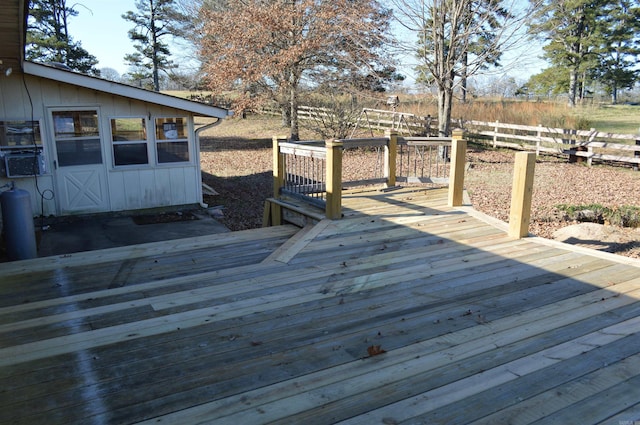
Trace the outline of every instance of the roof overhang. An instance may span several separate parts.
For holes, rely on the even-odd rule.
[[[233,115],[232,111],[198,102],[127,85],[58,68],[52,66],[27,61],[23,62],[23,72],[28,75],[44,78],[85,88],[140,101],[187,111],[199,116],[213,117],[221,119]]]
[[[10,68],[14,71],[19,71],[24,54],[26,34],[26,25],[28,13],[28,1],[22,0],[3,0],[0,9],[0,71],[5,72]]]

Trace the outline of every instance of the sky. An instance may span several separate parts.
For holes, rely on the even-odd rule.
[[[123,59],[126,54],[135,52],[132,41],[128,38],[127,33],[133,26],[132,22],[124,20],[121,16],[130,10],[136,12],[135,0],[81,0],[71,6],[80,13],[69,20],[69,32],[74,41],[81,42],[82,47],[98,59],[97,68],[113,68],[121,75],[127,72],[128,68]],[[518,59],[512,60],[507,73],[525,81],[530,76],[539,72],[543,66],[541,61],[537,60],[540,51],[533,46],[529,45],[525,52],[513,53],[509,55],[522,56]],[[189,59],[173,54],[171,59],[180,65],[180,69],[187,71],[189,67]],[[400,71],[412,79],[412,69],[414,65],[411,59],[405,59],[407,69]],[[169,45],[172,53],[185,51],[186,49]]]
[[[126,54],[135,52],[132,42],[127,35],[128,30],[134,27],[132,23],[121,18],[128,10],[136,11],[134,0],[83,0],[73,6],[80,14],[71,18],[68,23],[69,33],[75,42],[80,42],[83,48],[98,59],[97,69],[107,67],[115,69],[120,74],[126,73],[128,68],[123,59]]]

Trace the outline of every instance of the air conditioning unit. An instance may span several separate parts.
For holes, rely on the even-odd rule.
[[[5,168],[6,177],[11,178],[27,177],[43,175],[45,172],[45,164],[44,157],[40,151],[35,153],[10,153],[4,156]]]

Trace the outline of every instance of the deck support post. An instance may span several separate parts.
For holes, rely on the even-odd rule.
[[[454,130],[452,134],[452,144],[449,183],[448,204],[450,207],[461,206],[463,202],[464,180],[464,175],[466,159],[466,154],[467,142],[463,138],[464,134],[462,130]]]
[[[328,140],[325,142],[326,150],[326,208],[325,213],[327,218],[332,220],[341,218],[342,172],[342,156],[343,142],[336,140]]]
[[[384,176],[387,180],[386,187],[392,187],[396,185],[396,171],[397,149],[397,132],[393,130],[385,130],[385,137],[388,138],[388,142],[385,147],[384,164]]]
[[[530,222],[533,186],[535,167],[535,153],[531,152],[520,152],[515,154],[515,160],[513,182],[511,203],[508,236],[519,239],[528,235]]]
[[[285,156],[280,152],[279,145],[279,141],[286,141],[286,137],[273,136],[273,197],[279,200],[281,187],[284,187],[285,177]],[[270,208],[268,222],[272,225],[278,225],[282,224],[282,207],[276,203],[270,203]],[[262,221],[267,222],[267,217]],[[267,211],[265,211],[265,218],[267,215]]]

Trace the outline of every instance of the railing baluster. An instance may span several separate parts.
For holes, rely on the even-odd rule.
[[[436,154],[439,146],[451,146],[451,138],[411,137],[400,137],[389,131],[385,137],[361,139],[348,139],[325,142],[301,142],[291,143],[274,137],[274,150],[279,149],[274,154],[274,196],[278,197],[280,193],[306,200],[314,205],[325,208],[327,217],[334,218],[340,217],[341,193],[343,187],[363,186],[374,184],[384,184],[388,186],[395,186],[397,177],[403,179],[398,181],[446,184],[445,178],[449,174],[447,161]],[[349,181],[342,181],[343,149],[359,149],[358,154],[345,156],[350,168],[361,174]],[[355,164],[352,161],[360,161],[361,156],[369,163]],[[332,163],[332,159],[338,161],[338,156],[340,164]]]

